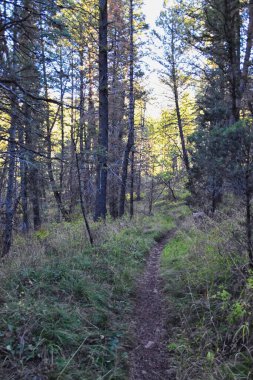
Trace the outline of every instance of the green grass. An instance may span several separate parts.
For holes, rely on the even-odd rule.
[[[127,379],[127,354],[130,341],[128,335],[128,321],[132,306],[131,301],[136,280],[145,263],[146,255],[155,241],[160,239],[169,230],[175,227],[174,219],[165,208],[164,212],[151,217],[136,217],[132,223],[125,219],[114,222],[96,224],[92,225],[95,243],[93,247],[89,246],[85,235],[82,221],[44,226],[42,230],[32,234],[28,238],[16,236],[12,252],[1,269],[1,281],[0,354],[1,361],[0,378],[22,379],[43,376],[51,380],[64,380]]]
[[[185,258],[192,244],[192,240],[189,235],[183,234],[179,232],[178,232],[175,237],[173,237],[164,249],[162,259],[162,265],[168,265],[169,263],[173,263],[173,266],[179,264],[179,270],[182,265],[183,265],[183,261],[182,258]]]
[[[241,225],[241,219],[231,219],[224,216],[216,221],[208,218],[197,226],[190,217],[186,220],[164,249],[161,261],[164,289],[168,302],[168,332],[170,339],[168,345],[169,356],[173,366],[177,368],[177,380],[186,379],[191,380],[200,379],[235,380],[251,378],[253,358],[250,337],[252,329],[252,280],[244,270],[247,259],[245,251],[238,250],[238,240],[234,237],[234,233]]]
[[[0,353],[0,378],[18,380],[43,376],[51,380],[121,380],[128,379],[128,350],[132,343],[129,334],[129,318],[131,314],[135,283],[145,264],[147,254],[154,243],[171,231],[172,237],[164,249],[161,260],[161,266],[165,295],[168,301],[167,326],[169,335],[168,352],[172,367],[177,368],[177,380],[235,380],[251,378],[252,358],[252,327],[253,275],[244,270],[247,259],[243,246],[239,244],[243,228],[240,216],[219,214],[216,220],[207,218],[196,224],[192,218],[190,210],[181,200],[169,204],[164,200],[159,200],[154,216],[137,215],[131,223],[127,218],[105,223],[92,224],[95,246],[89,246],[82,221],[45,225],[43,229],[26,237],[17,234],[11,253],[0,269],[1,276]]]

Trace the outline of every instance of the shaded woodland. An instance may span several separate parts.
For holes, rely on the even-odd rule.
[[[127,334],[128,314],[132,307],[135,279],[143,269],[148,251],[169,232],[176,235],[161,249],[161,274],[164,284],[163,295],[174,305],[166,326],[172,335],[167,347],[177,379],[251,379],[253,362],[252,321],[253,217],[252,204],[253,184],[253,0],[179,0],[165,2],[153,29],[146,23],[142,0],[1,0],[0,8],[0,250],[3,291],[3,319],[0,323],[0,333],[4,342],[0,347],[0,355],[4,363],[0,368],[0,379],[129,379],[128,363],[130,342]],[[160,81],[159,90],[150,80],[155,73]],[[156,94],[163,91],[163,100]],[[80,363],[81,353],[85,359]]]
[[[128,182],[130,169],[132,179],[135,169],[133,148],[134,144],[134,100],[139,113],[145,106],[145,92],[139,83],[142,74],[139,68],[139,52],[133,42],[133,5],[126,2],[92,2],[59,4],[53,1],[39,2],[35,1],[11,2],[6,1],[1,6],[1,201],[1,216],[3,233],[2,256],[6,255],[10,249],[13,227],[25,233],[39,229],[47,220],[71,221],[77,210],[81,210],[91,243],[92,241],[86,214],[94,215],[94,220],[105,219],[107,212],[114,218],[125,213],[125,197],[131,186]],[[136,40],[146,26],[135,3]],[[136,165],[141,166],[139,155],[136,155]],[[131,192],[132,204],[134,188]],[[132,159],[131,170],[129,163]]]

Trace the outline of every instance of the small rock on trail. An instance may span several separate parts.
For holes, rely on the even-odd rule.
[[[140,278],[137,283],[135,307],[133,315],[133,330],[135,338],[135,346],[130,354],[130,380],[174,380],[175,377],[169,367],[165,325],[166,319],[166,311],[161,290],[160,265],[160,259],[161,253],[164,247],[169,240],[169,236],[167,236],[151,250],[147,263],[146,269],[144,273]]]

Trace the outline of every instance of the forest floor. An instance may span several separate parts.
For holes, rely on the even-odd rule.
[[[166,198],[157,200],[153,215],[147,216],[140,210],[131,221],[126,218],[91,225],[95,243],[91,248],[83,231],[83,221],[78,219],[68,223],[49,224],[28,236],[16,235],[11,253],[0,266],[1,289],[0,304],[0,380],[81,380],[244,380],[253,379],[253,336],[252,332],[253,272],[247,272],[247,253],[238,237],[243,237],[243,214],[235,203],[231,201],[212,218],[206,217],[196,222],[183,197],[176,202],[169,202]]]
[[[160,272],[160,260],[162,252],[166,244],[174,233],[174,231],[170,231],[164,238],[153,247],[148,258],[145,271],[137,281],[136,298],[135,306],[133,316],[133,327],[135,339],[135,346],[130,355],[130,380],[137,380],[172,379],[173,374],[169,368],[167,342],[166,319],[167,321],[165,302],[162,290],[162,282]]]
[[[0,268],[0,274],[2,286],[0,325],[0,379],[9,380],[51,379],[60,380],[129,379],[129,347],[133,345],[132,337],[129,333],[136,288],[136,278],[144,270],[149,252],[157,252],[157,265],[162,247],[161,239],[171,230],[175,228],[175,219],[163,202],[157,205],[157,211],[150,216],[139,213],[131,222],[128,217],[106,223],[92,224],[92,230],[95,242],[93,247],[89,246],[83,230],[83,221],[78,219],[70,223],[51,224],[44,225],[42,229],[28,236],[16,235],[12,251]],[[180,214],[186,212],[184,205],[180,208]]]
[[[242,242],[238,240],[238,236],[243,237],[243,215],[238,212],[238,206],[232,208],[229,202],[229,207],[219,210],[213,218],[206,217],[195,221],[190,210],[179,202],[166,209],[175,224],[150,250],[144,270],[137,281],[132,315],[133,347],[129,356],[130,380],[232,380],[253,379],[252,299],[253,295],[253,272],[247,272],[247,256]]]

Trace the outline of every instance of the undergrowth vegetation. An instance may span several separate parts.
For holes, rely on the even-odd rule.
[[[242,214],[230,207],[222,212],[218,212],[213,219],[206,217],[196,220],[192,217],[187,218],[175,235],[165,248],[161,260],[165,291],[168,302],[168,324],[169,340],[168,349],[172,367],[176,369],[176,376],[178,380],[212,380],[226,380],[253,379],[253,349],[252,328],[253,274],[248,269],[248,260],[243,237]]]
[[[127,353],[129,342],[126,333],[128,326],[127,320],[131,307],[130,301],[136,277],[142,269],[146,254],[155,241],[160,239],[168,230],[174,228],[173,218],[165,213],[159,213],[151,217],[138,216],[130,223],[127,219],[92,225],[95,244],[92,248],[88,243],[84,233],[83,224],[79,221],[69,223],[44,226],[41,230],[26,237],[16,236],[11,255],[1,264],[1,307],[0,330],[1,339],[0,350],[1,363],[0,372],[0,379],[55,379],[69,380],[122,379],[127,378],[126,371]]]
[[[1,265],[1,281],[0,356],[1,360],[0,379],[81,380],[128,379],[128,353],[133,343],[129,330],[136,279],[143,270],[148,252],[154,243],[159,240],[169,231],[173,231],[171,239],[164,249],[161,260],[162,274],[168,309],[168,356],[177,380],[235,380],[252,378],[253,349],[252,330],[253,273],[248,268],[248,259],[245,245],[243,219],[237,207],[225,206],[211,218],[202,216],[194,219],[189,208],[181,201],[173,203],[163,199],[156,202],[154,216],[138,215],[131,221],[124,219],[91,225],[95,243],[92,247],[88,244],[81,221],[46,225],[40,230],[26,237],[17,235],[11,253]]]

